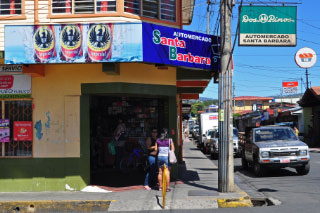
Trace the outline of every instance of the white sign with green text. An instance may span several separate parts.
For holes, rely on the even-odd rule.
[[[296,25],[297,6],[242,6],[240,10],[240,24],[239,45],[242,46],[296,46]]]

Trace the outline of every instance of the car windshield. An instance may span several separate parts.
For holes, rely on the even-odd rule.
[[[290,141],[299,140],[291,129],[283,128],[271,128],[269,129],[261,129],[255,130],[255,141],[258,142],[265,142],[279,140],[284,140],[288,141],[289,139]]]
[[[211,135],[213,131],[214,130],[208,130],[208,134],[206,135],[210,136],[211,136]]]

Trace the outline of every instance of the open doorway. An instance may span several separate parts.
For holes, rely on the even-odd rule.
[[[142,97],[126,95],[110,96],[101,95],[97,96],[92,95],[90,98],[90,164],[91,185],[96,185],[114,187],[122,187],[143,184],[147,167],[144,163],[146,163],[146,158],[145,141],[151,132],[152,128],[157,128],[168,127],[168,99],[160,97]],[[117,160],[117,150],[115,146],[117,142],[114,137],[114,133],[119,121],[120,117],[127,128],[124,137],[123,152],[120,159]]]

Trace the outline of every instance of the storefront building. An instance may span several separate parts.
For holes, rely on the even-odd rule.
[[[170,0],[152,1],[132,1],[127,0],[103,1],[97,0],[87,3],[73,0],[57,1],[52,0],[41,1],[16,0],[9,3],[0,2],[0,27],[4,33],[0,36],[0,51],[4,51],[1,67],[3,71],[0,76],[1,92],[1,129],[4,136],[0,144],[0,165],[2,169],[0,176],[0,191],[46,191],[79,190],[90,184],[116,186],[115,179],[108,179],[114,174],[115,156],[110,145],[119,118],[125,121],[127,127],[126,140],[126,152],[129,156],[136,147],[143,149],[142,145],[152,128],[167,127],[178,148],[176,153],[181,159],[180,106],[182,99],[194,98],[205,88],[211,77],[212,68],[210,50],[205,48],[200,49],[208,52],[193,52],[190,47],[202,42],[211,45],[210,36],[179,30],[185,20],[190,21],[190,14],[182,14],[183,4],[192,4],[193,1],[174,1]],[[187,32],[195,43],[189,42]],[[177,84],[180,79],[185,84]]]

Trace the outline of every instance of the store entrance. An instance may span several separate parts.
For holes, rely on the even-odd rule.
[[[96,185],[112,187],[123,187],[137,185],[143,185],[147,166],[147,153],[145,145],[146,138],[150,135],[152,128],[159,128],[168,126],[168,100],[158,97],[144,97],[122,96],[90,96],[90,163],[91,185]],[[119,125],[120,119],[125,126],[125,130],[122,135],[118,140],[114,137],[116,128]]]

